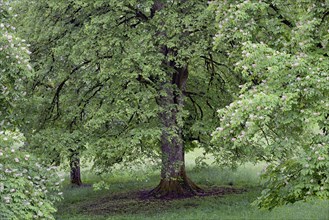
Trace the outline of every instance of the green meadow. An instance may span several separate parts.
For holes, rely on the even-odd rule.
[[[134,174],[127,170],[118,170],[104,179],[108,185],[108,189],[95,190],[88,185],[100,181],[100,177],[93,175],[89,170],[84,170],[83,177],[83,181],[88,186],[80,188],[71,188],[68,183],[64,190],[64,199],[57,205],[58,211],[55,219],[64,220],[80,220],[89,219],[93,220],[112,219],[176,219],[252,219],[291,219],[302,220],[329,219],[329,200],[315,200],[290,204],[270,210],[262,210],[252,206],[252,203],[261,192],[260,174],[265,165],[261,164],[256,165],[248,164],[240,167],[236,170],[222,169],[213,165],[200,168],[196,167],[194,162],[195,158],[201,154],[200,150],[187,154],[186,159],[188,171],[188,175],[200,186],[205,189],[225,189],[223,194],[171,200],[151,199],[145,200],[139,197],[140,193],[147,190],[150,190],[158,184],[159,178],[159,174],[151,169],[148,173],[146,169],[138,171]],[[238,192],[232,192],[228,189],[238,189]],[[207,162],[211,164],[212,160],[208,158]]]

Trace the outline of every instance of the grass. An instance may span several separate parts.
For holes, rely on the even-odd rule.
[[[58,204],[58,212],[55,219],[64,220],[75,220],[136,219],[144,219],[148,220],[155,219],[159,220],[166,219],[271,219],[275,220],[280,219],[312,220],[319,219],[324,220],[329,219],[329,201],[316,200],[308,202],[299,202],[281,207],[276,208],[272,211],[260,210],[252,206],[251,202],[255,200],[259,194],[261,190],[259,186],[259,173],[263,167],[262,164],[254,166],[250,164],[239,168],[234,172],[227,169],[220,169],[217,167],[210,167],[199,169],[193,169],[194,165],[193,160],[200,152],[196,151],[187,155],[188,175],[199,185],[205,188],[217,186],[243,188],[248,191],[238,194],[230,194],[223,196],[219,196],[199,197],[169,201],[155,200],[139,200],[136,193],[141,190],[150,189],[156,186],[159,180],[158,173],[154,173],[148,174],[146,178],[138,178],[141,180],[136,180],[138,175],[128,175],[124,171],[123,173],[109,176],[108,181],[110,185],[108,190],[104,189],[95,192],[91,187],[81,188],[66,188],[64,191],[64,200]],[[84,182],[91,184],[99,180],[98,176],[88,173],[84,176]],[[140,175],[146,175],[143,171]]]

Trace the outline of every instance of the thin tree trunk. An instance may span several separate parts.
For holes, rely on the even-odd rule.
[[[185,169],[184,150],[184,145],[182,135],[182,126],[178,122],[182,116],[180,114],[183,107],[183,99],[184,99],[182,90],[185,86],[187,78],[187,67],[183,68],[176,68],[176,73],[174,74],[172,83],[164,84],[162,89],[166,95],[158,97],[158,102],[163,109],[163,110],[159,115],[163,128],[161,139],[162,162],[161,175],[161,180],[158,186],[149,193],[150,196],[162,198],[174,198],[178,197],[193,196],[203,191],[187,177]]]
[[[74,186],[80,186],[82,185],[80,169],[80,161],[79,154],[77,152],[73,152],[70,158],[70,167],[71,171],[70,172],[70,176],[71,184]]]

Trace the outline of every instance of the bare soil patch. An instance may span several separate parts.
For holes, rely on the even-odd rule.
[[[220,197],[231,194],[239,194],[247,191],[246,190],[237,188],[229,187],[215,187],[206,189],[203,193],[196,196],[190,197],[168,198],[151,198],[147,196],[149,191],[135,191],[131,192],[117,193],[109,195],[96,199],[88,201],[84,201],[83,203],[75,205],[75,209],[77,209],[79,213],[83,214],[92,215],[103,215],[126,214],[151,213],[155,213],[158,211],[162,212],[166,210],[174,208],[175,204],[175,201],[180,200],[181,202],[181,208],[194,208],[198,207],[198,201],[204,197]]]

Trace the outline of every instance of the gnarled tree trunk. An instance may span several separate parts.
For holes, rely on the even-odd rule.
[[[73,152],[71,156],[70,157],[70,181],[73,186],[80,186],[82,185],[80,169],[80,161],[79,154],[77,152]]]
[[[187,177],[185,169],[184,152],[184,148],[182,143],[175,143],[174,139],[172,143],[167,140],[163,140],[167,137],[162,137],[163,141],[168,143],[163,143],[161,148],[162,152],[162,159],[161,180],[158,186],[150,192],[150,195],[159,198],[177,198],[182,197],[193,196],[198,194],[202,192],[202,189],[200,188]]]
[[[161,175],[161,180],[158,186],[149,193],[150,196],[161,198],[173,198],[197,195],[203,191],[187,177],[185,169],[184,150],[184,145],[182,135],[182,126],[178,122],[182,116],[179,114],[183,107],[183,89],[185,88],[188,72],[187,67],[181,68],[175,68],[175,63],[169,64],[174,67],[175,71],[172,82],[170,83],[163,84],[162,89],[166,95],[158,97],[158,102],[163,109],[163,110],[159,115],[163,128],[161,139],[162,162]]]

